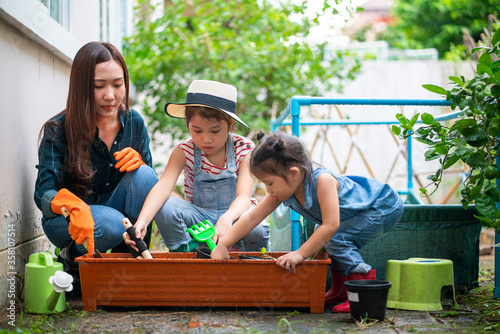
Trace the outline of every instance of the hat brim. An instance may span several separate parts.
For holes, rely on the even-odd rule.
[[[188,106],[196,106],[207,107],[223,112],[247,128],[250,129],[248,125],[239,118],[238,116],[231,112],[214,106],[208,104],[190,103],[166,103],[164,110],[167,115],[176,118],[185,118],[185,108]]]

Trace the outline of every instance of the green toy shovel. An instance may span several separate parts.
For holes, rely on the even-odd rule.
[[[194,239],[200,242],[206,242],[211,251],[217,246],[212,239],[215,233],[215,227],[210,221],[206,220],[198,223],[187,229]]]

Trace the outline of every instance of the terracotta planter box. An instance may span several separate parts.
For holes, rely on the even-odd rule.
[[[323,313],[327,268],[330,261],[326,253],[318,253],[314,260],[307,260],[298,266],[295,274],[277,267],[273,259],[238,259],[239,255],[261,256],[260,252],[238,252],[230,254],[237,259],[223,260],[197,259],[195,253],[152,253],[153,259],[135,259],[129,254],[112,253],[103,254],[104,258],[96,258],[80,257],[76,259],[79,265],[84,311],[95,311],[97,306],[221,306],[242,307],[309,307],[311,313]],[[276,258],[285,252],[267,253]]]

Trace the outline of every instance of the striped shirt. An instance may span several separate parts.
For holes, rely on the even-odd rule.
[[[194,175],[193,171],[194,157],[194,145],[192,139],[190,138],[179,143],[178,145],[184,152],[186,159],[186,163],[183,170],[184,174],[184,187],[185,199],[190,202],[193,202],[193,181]],[[250,140],[245,137],[233,134],[234,139],[235,159],[236,168],[237,168],[236,172],[237,176],[239,172],[239,166],[244,157],[252,150],[255,145]],[[201,167],[203,172],[211,174],[218,175],[227,168],[227,160],[224,167],[219,167],[212,164],[207,158],[205,153],[201,151],[202,158]],[[251,203],[258,204],[253,198]]]

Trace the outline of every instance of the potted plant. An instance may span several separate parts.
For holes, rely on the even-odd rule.
[[[500,212],[495,203],[500,201],[499,190],[495,180],[500,177],[498,169],[500,152],[500,45],[500,28],[491,35],[491,45],[472,48],[471,52],[479,54],[475,76],[470,79],[460,76],[450,76],[453,87],[448,89],[433,85],[423,85],[427,90],[445,96],[446,100],[450,101],[452,110],[457,108],[462,112],[452,126],[447,126],[435,120],[430,113],[415,114],[410,120],[400,113],[396,115],[399,122],[399,126],[394,125],[391,130],[402,139],[412,136],[417,140],[427,145],[425,156],[426,161],[439,160],[439,167],[434,174],[428,177],[431,182],[425,187],[419,190],[425,195],[431,195],[440,185],[444,171],[460,161],[466,164],[470,167],[461,191],[461,203],[466,210],[468,205],[474,203],[478,214],[476,216],[484,227],[493,227],[500,232]],[[419,119],[423,126],[417,126]]]

